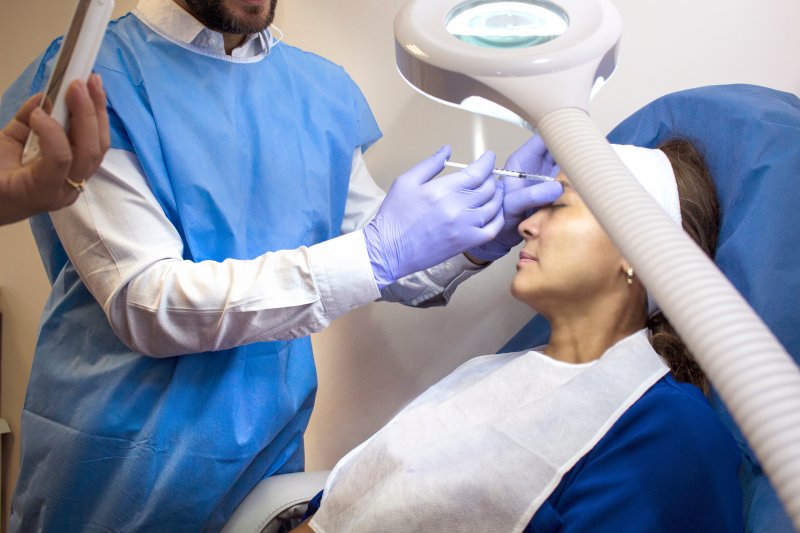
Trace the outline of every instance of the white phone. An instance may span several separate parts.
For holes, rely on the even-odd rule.
[[[95,62],[114,7],[114,0],[79,0],[56,60],[55,65],[46,87],[42,106],[46,102],[52,104],[51,116],[66,129],[68,125],[68,112],[65,102],[65,94],[71,82],[77,79],[88,80]],[[39,155],[39,146],[38,137],[31,131],[26,141],[22,156],[22,164],[26,164]]]

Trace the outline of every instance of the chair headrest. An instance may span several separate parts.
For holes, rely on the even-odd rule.
[[[725,85],[698,88],[674,93],[654,101],[621,123],[608,135],[610,142],[653,147],[672,137],[683,137],[693,142],[703,154],[715,181],[722,212],[722,223],[715,261],[796,360],[800,361],[800,247],[798,241],[800,222],[800,99],[791,94],[753,85]]]

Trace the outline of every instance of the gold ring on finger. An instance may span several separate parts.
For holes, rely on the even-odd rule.
[[[84,190],[85,179],[84,181],[75,181],[67,177],[66,179],[65,177],[65,182],[79,193],[82,193]]]

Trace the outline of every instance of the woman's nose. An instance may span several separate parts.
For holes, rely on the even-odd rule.
[[[518,227],[518,232],[523,239],[527,241],[537,238],[539,234],[539,228],[540,220],[539,222],[538,212],[533,215],[523,220]]]

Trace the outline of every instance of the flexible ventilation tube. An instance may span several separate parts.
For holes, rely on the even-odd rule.
[[[742,431],[776,490],[796,528],[800,532],[800,370],[784,348],[749,305],[707,256],[660,207],[631,174],[584,110],[569,108],[549,113],[538,125],[540,134],[577,191],[641,279],[694,355]]]

